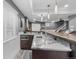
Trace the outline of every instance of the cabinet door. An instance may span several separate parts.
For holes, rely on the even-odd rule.
[[[21,40],[21,49],[27,49],[27,45],[28,47],[27,42],[29,41],[25,40]]]
[[[51,51],[39,50],[32,50],[32,58],[35,59],[69,59],[67,52],[63,52],[55,51]]]
[[[21,49],[31,49],[32,42],[33,38],[33,35],[26,35],[24,39],[23,37],[23,41],[21,36]]]

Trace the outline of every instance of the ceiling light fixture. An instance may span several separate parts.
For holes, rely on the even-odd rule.
[[[47,7],[48,7],[48,14],[47,12],[48,15],[47,16],[49,20],[50,18],[49,10],[50,6],[49,3]]]
[[[67,4],[63,6],[65,7],[66,8],[70,5]]]
[[[59,12],[58,11],[58,8],[57,1],[56,2],[55,9],[55,13]]]
[[[43,14],[41,14],[41,21],[43,21]]]
[[[48,19],[50,19],[50,15],[48,13]]]

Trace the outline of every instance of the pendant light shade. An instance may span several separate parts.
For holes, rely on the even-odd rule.
[[[48,14],[48,19],[50,19],[50,14]]]
[[[58,8],[57,1],[56,2],[55,9],[55,13],[59,12],[58,11]]]
[[[41,21],[43,21],[43,14],[41,14]]]
[[[57,13],[58,9],[57,3],[55,6],[55,13]]]
[[[48,6],[48,11],[47,16],[49,20],[50,18],[50,13],[49,12],[50,4],[48,4],[47,8]]]

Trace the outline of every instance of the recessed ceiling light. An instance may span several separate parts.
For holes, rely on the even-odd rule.
[[[67,8],[69,5],[67,4],[63,6]]]

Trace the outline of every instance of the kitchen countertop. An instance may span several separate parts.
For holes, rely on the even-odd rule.
[[[76,35],[70,34],[68,34],[64,32],[56,32],[53,30],[42,30],[40,31],[45,32],[57,37],[64,38],[64,40],[73,41],[71,42],[76,42]],[[20,32],[19,35],[38,35],[37,31],[36,33],[34,32],[28,32],[26,33]]]
[[[46,41],[44,40],[48,38],[43,35],[39,35],[38,33],[31,33],[33,32],[29,33],[31,32],[24,33],[22,32],[18,34],[23,35],[34,35],[33,41],[32,44],[31,49],[40,50],[46,50],[59,51],[72,51],[72,50],[69,45],[65,45],[60,42],[53,40],[53,41],[50,45],[50,42],[48,45],[47,41],[48,42],[48,40]],[[61,38],[63,34],[61,33],[62,34],[57,34],[57,32],[53,32],[52,30],[43,30],[43,32],[47,32],[48,33],[56,36],[61,35]],[[37,38],[36,39],[37,36],[41,36],[44,37],[39,40],[41,41],[36,42]],[[67,38],[66,36],[65,39]],[[70,37],[69,40],[71,39]],[[66,35],[66,34],[65,33],[65,35]],[[53,39],[53,38],[52,37],[52,39]],[[40,42],[41,42],[41,43],[40,44]],[[41,45],[38,45],[39,44]]]
[[[56,32],[53,30],[42,30],[42,31],[50,34],[58,37],[64,38],[66,40],[76,42],[76,35],[70,34],[68,34],[64,32]]]
[[[52,41],[49,41],[50,38],[48,38],[48,40],[47,40],[47,37],[44,36],[44,35],[35,35],[33,39],[32,46],[31,46],[31,49],[35,49],[35,50],[52,50],[52,51],[65,51],[65,52],[71,51],[71,49],[69,45],[65,45],[60,42],[54,40],[53,38]],[[37,38],[37,36],[42,36],[42,38]],[[47,40],[47,41],[46,40]],[[51,42],[51,43],[50,43]]]

